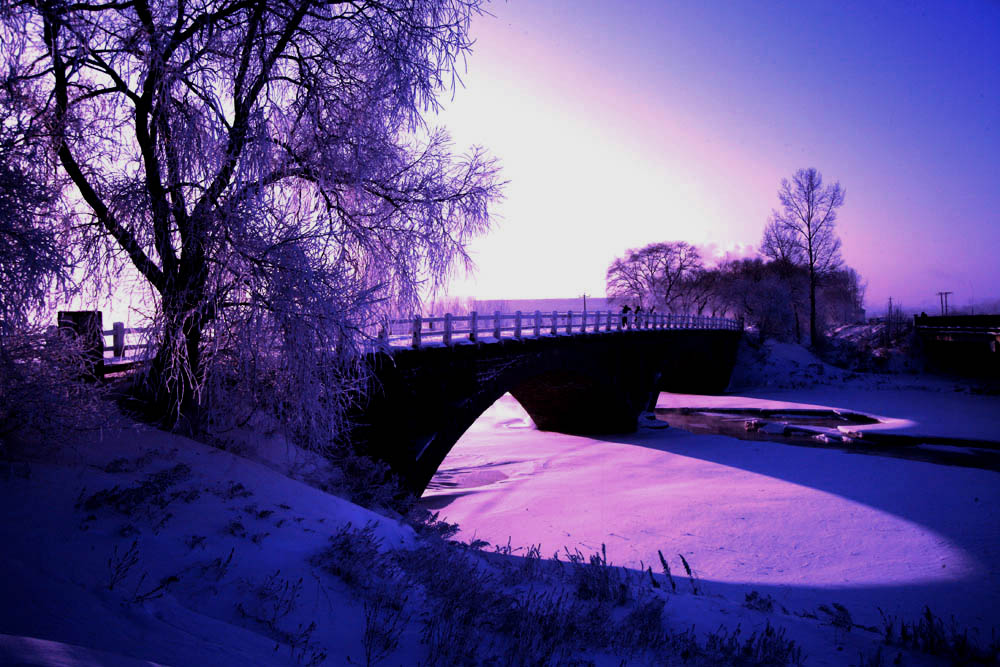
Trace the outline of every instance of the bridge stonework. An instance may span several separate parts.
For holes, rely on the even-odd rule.
[[[351,439],[360,450],[387,463],[411,491],[421,494],[450,450],[478,417],[507,391],[522,404],[539,429],[575,434],[603,434],[633,432],[637,427],[639,414],[650,407],[659,391],[694,393],[720,393],[728,386],[741,331],[672,329],[628,331],[537,337],[396,350],[369,356],[374,381],[364,404],[354,413]]]

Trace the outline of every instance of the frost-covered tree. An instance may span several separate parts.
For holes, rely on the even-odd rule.
[[[416,304],[420,290],[438,284],[465,256],[466,242],[488,229],[490,204],[501,194],[497,165],[478,148],[462,156],[453,154],[447,133],[424,123],[440,92],[455,83],[455,66],[470,50],[470,18],[480,11],[480,0],[197,0],[128,0],[63,2],[0,0],[0,54],[16,85],[39,101],[32,118],[47,134],[53,156],[74,187],[75,213],[92,267],[129,265],[148,282],[160,329],[148,380],[156,405],[169,408],[168,420],[199,415],[207,390],[240,387],[248,372],[281,390],[276,409],[303,434],[327,433],[347,395],[355,349],[380,314]]]
[[[809,280],[810,340],[814,347],[819,341],[816,300],[818,283],[827,274],[840,266],[840,241],[833,230],[838,208],[844,204],[845,192],[838,182],[824,186],[822,176],[815,168],[797,170],[791,181],[783,178],[778,194],[782,209],[773,211],[764,238],[764,248],[771,247],[773,252],[786,252],[791,262],[803,264],[807,268]]]
[[[623,258],[616,258],[608,268],[606,276],[606,294],[613,301],[630,302],[646,306],[658,305],[672,310],[683,301],[687,282],[702,265],[700,254],[697,248],[685,241],[652,243],[640,249],[629,250]]]
[[[33,311],[43,304],[48,289],[54,282],[68,279],[69,260],[60,246],[58,231],[41,216],[51,202],[51,193],[45,185],[0,147],[0,286],[0,350],[4,346],[6,338],[18,331],[24,331],[29,325]]]
[[[12,336],[23,334],[38,324],[36,315],[52,287],[68,287],[73,260],[65,245],[68,229],[58,205],[58,188],[45,167],[45,152],[30,131],[31,124],[25,116],[23,101],[12,95],[3,72],[0,72],[0,156],[0,287],[0,355]]]

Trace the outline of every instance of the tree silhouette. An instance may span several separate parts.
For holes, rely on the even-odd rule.
[[[815,168],[797,170],[791,181],[783,178],[777,195],[783,209],[773,211],[765,233],[763,246],[767,252],[781,253],[790,261],[804,264],[809,273],[810,343],[815,347],[820,342],[817,321],[816,295],[818,283],[826,274],[840,266],[840,241],[834,232],[837,210],[844,203],[845,193],[838,182],[824,187],[822,176]]]
[[[673,309],[683,298],[690,279],[702,265],[700,254],[697,248],[685,241],[652,243],[640,249],[629,250],[623,258],[616,258],[608,268],[606,276],[606,293],[610,299],[634,303],[647,306],[659,306]]]
[[[76,190],[74,212],[93,267],[132,265],[148,284],[158,312],[159,345],[147,379],[157,404],[169,409],[167,421],[196,417],[214,371],[269,368],[276,384],[298,387],[288,394],[315,404],[306,424],[344,399],[329,369],[350,367],[358,344],[378,314],[414,306],[421,288],[438,284],[458,263],[467,262],[466,243],[489,227],[488,206],[501,195],[497,164],[480,149],[455,157],[446,131],[426,126],[423,118],[445,86],[455,86],[454,63],[470,51],[469,26],[480,0],[377,1],[261,0],[27,2],[0,0],[0,52],[14,87],[36,100],[31,121],[47,134],[53,156]]]

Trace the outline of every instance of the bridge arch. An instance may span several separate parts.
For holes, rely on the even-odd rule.
[[[480,415],[508,391],[519,401],[540,429],[576,434],[605,434],[635,431],[639,416],[660,390],[719,393],[728,385],[740,332],[729,330],[645,330],[547,336],[395,350],[369,357],[374,382],[366,403],[354,413],[351,440],[364,452],[388,463],[414,493],[421,494],[450,450]]]

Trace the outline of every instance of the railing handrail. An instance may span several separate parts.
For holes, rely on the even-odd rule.
[[[537,311],[525,313],[521,311],[484,313],[472,311],[464,315],[448,313],[438,316],[417,315],[407,319],[391,319],[386,323],[388,330],[379,335],[384,344],[417,348],[428,346],[451,346],[464,342],[476,342],[484,338],[500,339],[511,333],[514,339],[606,333],[610,332],[667,329],[742,330],[742,320],[712,316],[675,313],[637,312],[622,313],[615,310],[547,312]]]
[[[473,311],[463,315],[448,313],[438,316],[417,315],[407,319],[391,319],[386,322],[387,329],[380,330],[378,338],[382,346],[397,347],[453,346],[462,343],[475,343],[485,338],[495,340],[508,337],[503,334],[511,334],[514,339],[673,329],[700,330],[741,330],[743,325],[740,319],[678,313],[635,312],[623,313],[615,310],[546,312],[538,310],[532,312],[516,311],[512,313],[480,313]],[[111,329],[101,331],[102,337],[112,337],[112,345],[103,345],[103,352],[112,352],[115,358],[123,358],[126,350],[144,349],[145,345],[125,344],[125,336],[150,333],[154,327],[126,327],[120,322],[115,322]]]

